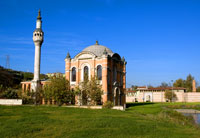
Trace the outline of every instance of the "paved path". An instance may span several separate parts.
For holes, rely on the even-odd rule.
[[[176,111],[182,113],[200,113],[200,111],[199,110],[191,109],[173,109]]]

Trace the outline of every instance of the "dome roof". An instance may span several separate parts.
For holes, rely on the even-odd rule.
[[[98,44],[98,42],[97,40],[95,45],[92,45],[82,50],[85,52],[89,52],[88,51],[93,53],[94,54],[99,57],[103,55],[104,51],[105,51],[105,49],[108,54],[109,55],[113,55],[114,54],[110,49],[105,46],[101,45]]]

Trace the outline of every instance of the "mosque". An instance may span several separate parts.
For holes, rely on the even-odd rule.
[[[126,91],[126,66],[127,62],[126,62],[124,57],[121,57],[118,53],[114,53],[112,50],[105,46],[101,45],[97,42],[93,45],[89,46],[84,49],[73,58],[72,59],[68,52],[65,61],[65,76],[67,80],[69,80],[72,89],[77,86],[83,81],[86,76],[90,79],[92,76],[96,76],[100,82],[102,86],[103,93],[102,98],[102,102],[110,101],[117,106],[125,104],[126,100],[125,89]],[[33,34],[33,40],[35,44],[35,56],[34,73],[34,77],[33,81],[29,82],[22,82],[22,91],[31,90],[36,91],[40,87],[47,83],[39,79],[40,69],[40,57],[41,53],[40,53],[44,35],[41,27],[42,22],[41,20],[40,11],[39,11],[36,23],[36,29]],[[79,100],[76,98],[75,104],[79,104]]]
[[[88,75],[89,80],[91,76],[97,76],[98,80],[100,80],[100,84],[102,84],[102,89],[104,92],[102,96],[103,102],[110,101],[111,101],[116,105],[122,105],[125,103],[126,75],[126,62],[123,56],[122,59],[119,54],[112,52],[109,48],[105,47],[107,46],[99,45],[98,41],[96,41],[96,44],[86,47],[83,51],[79,53],[73,58],[71,58],[69,52],[65,60],[65,73],[66,79],[70,81],[71,87],[74,87],[78,85],[83,81],[85,77],[84,75]]]

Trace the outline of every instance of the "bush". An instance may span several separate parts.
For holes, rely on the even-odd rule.
[[[0,96],[1,98],[10,99],[18,99],[19,98],[18,93],[19,92],[15,89],[9,88],[7,89],[3,92],[2,92]]]
[[[21,96],[23,104],[34,104],[34,100],[31,96],[26,94],[22,94],[22,98]]]
[[[110,101],[108,101],[104,103],[102,107],[107,109],[111,109],[113,107],[113,103]]]

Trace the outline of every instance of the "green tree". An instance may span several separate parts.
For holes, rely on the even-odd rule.
[[[48,86],[45,87],[44,92],[45,99],[49,99],[49,100],[53,98],[54,98],[54,99],[59,106],[65,103],[67,104],[71,103],[72,97],[73,96],[72,92],[70,88],[70,84],[68,80],[66,80],[63,76],[59,75],[61,76],[53,77],[51,79],[50,85],[49,83]]]
[[[175,81],[173,85],[175,87],[185,87],[185,80],[181,79],[179,79]]]
[[[84,81],[80,83],[82,84],[80,85],[81,87],[80,86],[81,94],[80,93],[81,96],[81,104],[83,105],[87,105],[88,104],[89,96],[89,82],[88,75],[86,74],[84,74]]]
[[[166,82],[162,82],[160,86],[161,87],[165,88],[169,86]]]
[[[178,98],[177,97],[175,93],[173,92],[171,91],[173,90],[166,90],[165,93],[165,98],[169,100],[170,100],[171,103],[173,99],[174,102],[174,99]]]
[[[200,86],[198,86],[196,90],[198,92],[200,92]]]
[[[131,87],[133,91],[136,91],[138,87],[139,86],[133,85]]]
[[[43,89],[43,93],[42,94],[46,101],[47,100],[51,100],[53,97],[54,99],[53,94],[53,90],[51,89],[53,89],[51,84],[46,84],[48,85],[45,85]]]
[[[187,88],[187,92],[192,92],[192,83],[194,79],[194,77],[190,74],[189,74],[186,79],[185,84],[186,90]]]
[[[101,96],[103,93],[101,85],[100,86],[99,81],[96,76],[95,77],[91,77],[91,80],[89,82],[89,88],[88,93],[89,91],[89,97],[91,100],[91,104],[94,103],[94,105],[101,104]]]
[[[80,89],[81,91],[82,105],[94,105],[101,104],[101,96],[103,93],[101,86],[99,83],[99,81],[95,75],[95,77],[91,77],[91,80],[88,80],[88,78],[85,74],[86,78],[85,76],[83,83],[82,81]]]

